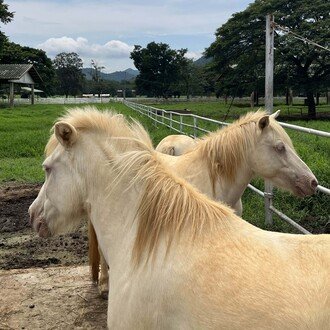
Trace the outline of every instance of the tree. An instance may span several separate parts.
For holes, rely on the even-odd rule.
[[[97,90],[97,92],[96,92],[99,96],[99,98],[103,90],[105,85],[102,80],[101,75],[102,69],[106,68],[104,66],[100,66],[96,61],[92,59],[91,61],[92,69],[92,80],[94,81],[94,85]]]
[[[98,83],[97,83],[93,80],[88,80],[86,79],[84,83],[83,92],[89,94],[100,94],[102,93],[109,94],[112,96],[116,96],[117,91],[120,87],[120,83],[116,81],[109,81],[103,80]]]
[[[243,89],[250,90],[256,85],[264,75],[265,45],[265,16],[270,13],[274,14],[276,23],[287,27],[302,37],[310,39],[329,48],[330,38],[329,30],[330,20],[330,5],[329,1],[316,0],[312,2],[308,0],[295,1],[281,0],[257,0],[242,12],[234,14],[231,19],[216,31],[216,39],[206,51],[206,55],[213,58],[212,70],[220,84],[235,86],[242,85]],[[325,89],[329,81],[330,67],[328,52],[303,42],[283,33],[276,33],[275,38],[275,73],[282,77],[285,72],[290,74],[285,81],[288,87],[292,87],[303,90],[307,97],[309,117],[314,118],[316,114],[313,94],[321,89]]]
[[[46,53],[42,50],[24,46],[11,42],[7,41],[4,44],[3,51],[0,57],[2,63],[11,64],[33,64],[43,80],[43,84],[37,84],[36,87],[42,89],[47,94],[54,94],[54,84],[55,72],[52,63],[51,59],[47,57]]]
[[[2,0],[0,0],[0,21],[5,24],[9,23],[13,19],[14,13],[8,11],[8,5],[3,3],[5,2]]]
[[[184,70],[182,70],[180,86],[180,90],[182,94],[187,96],[187,100],[191,96],[201,95],[205,93],[205,88],[206,82],[204,72],[204,66],[198,66],[194,64],[192,60],[188,60],[187,66],[184,67]]]
[[[56,56],[53,62],[55,68],[59,86],[59,92],[67,97],[70,95],[76,96],[81,92],[83,88],[84,76],[82,73],[83,62],[76,52],[68,53],[62,52]]]
[[[173,87],[178,84],[182,76],[182,73],[188,65],[188,61],[184,56],[187,51],[186,49],[174,50],[170,49],[169,44],[150,42],[145,49],[138,45],[135,45],[134,49],[131,53],[131,59],[133,59],[135,67],[139,70],[139,74],[136,78],[136,83],[138,94],[145,94],[149,96],[163,97],[166,98],[171,95]]]
[[[8,11],[8,5],[6,4],[4,4],[3,0],[0,0],[0,22],[4,24],[10,23],[14,16],[14,13]],[[0,56],[3,50],[3,45],[6,40],[7,42],[7,36],[6,38],[5,34],[0,31]]]

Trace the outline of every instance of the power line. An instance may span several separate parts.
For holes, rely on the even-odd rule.
[[[288,34],[290,34],[295,38],[306,43],[308,43],[315,46],[327,51],[330,52],[330,49],[318,44],[317,43],[299,35],[296,33],[291,31],[288,27],[282,26],[274,22],[273,21],[273,25],[275,29],[280,30]]]

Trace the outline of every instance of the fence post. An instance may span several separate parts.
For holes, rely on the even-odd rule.
[[[273,79],[274,57],[274,19],[273,15],[266,15],[266,43],[265,66],[265,108],[270,115],[273,111]],[[265,189],[264,194],[265,198],[264,202],[265,206],[265,224],[269,225],[273,225],[273,217],[270,208],[272,204],[273,194],[273,186],[269,181],[265,181]]]
[[[194,123],[193,127],[194,125],[193,130],[194,128],[193,133],[193,134],[195,138],[197,137],[197,133],[198,121],[196,117],[193,117],[193,123]]]
[[[157,111],[159,110],[154,110],[154,125],[157,129],[158,114]]]
[[[172,112],[170,112],[170,127],[172,130],[173,125],[172,127]]]
[[[183,118],[181,114],[180,117],[180,133],[183,133],[182,128],[183,128],[182,121],[183,123]]]

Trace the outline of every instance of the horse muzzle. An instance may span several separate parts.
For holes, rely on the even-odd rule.
[[[35,210],[31,205],[28,211],[29,213],[30,219],[29,221],[32,228],[37,232],[39,236],[45,238],[51,236],[51,234],[46,222],[44,218],[41,214],[43,212],[39,212],[39,214],[36,214]]]
[[[301,179],[296,181],[295,186],[295,194],[300,197],[304,197],[309,196],[315,193],[317,189],[318,183],[317,179],[315,177],[309,178],[311,177],[305,177]]]

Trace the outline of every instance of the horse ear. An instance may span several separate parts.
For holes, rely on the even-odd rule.
[[[281,110],[277,110],[276,112],[270,115],[270,117],[272,117],[274,119],[278,117],[280,113]]]
[[[68,147],[73,145],[77,139],[77,135],[78,135],[76,130],[71,124],[64,122],[59,122],[55,124],[55,135],[58,140],[64,147]]]
[[[259,119],[258,124],[259,128],[262,130],[269,125],[269,115],[267,115]]]

